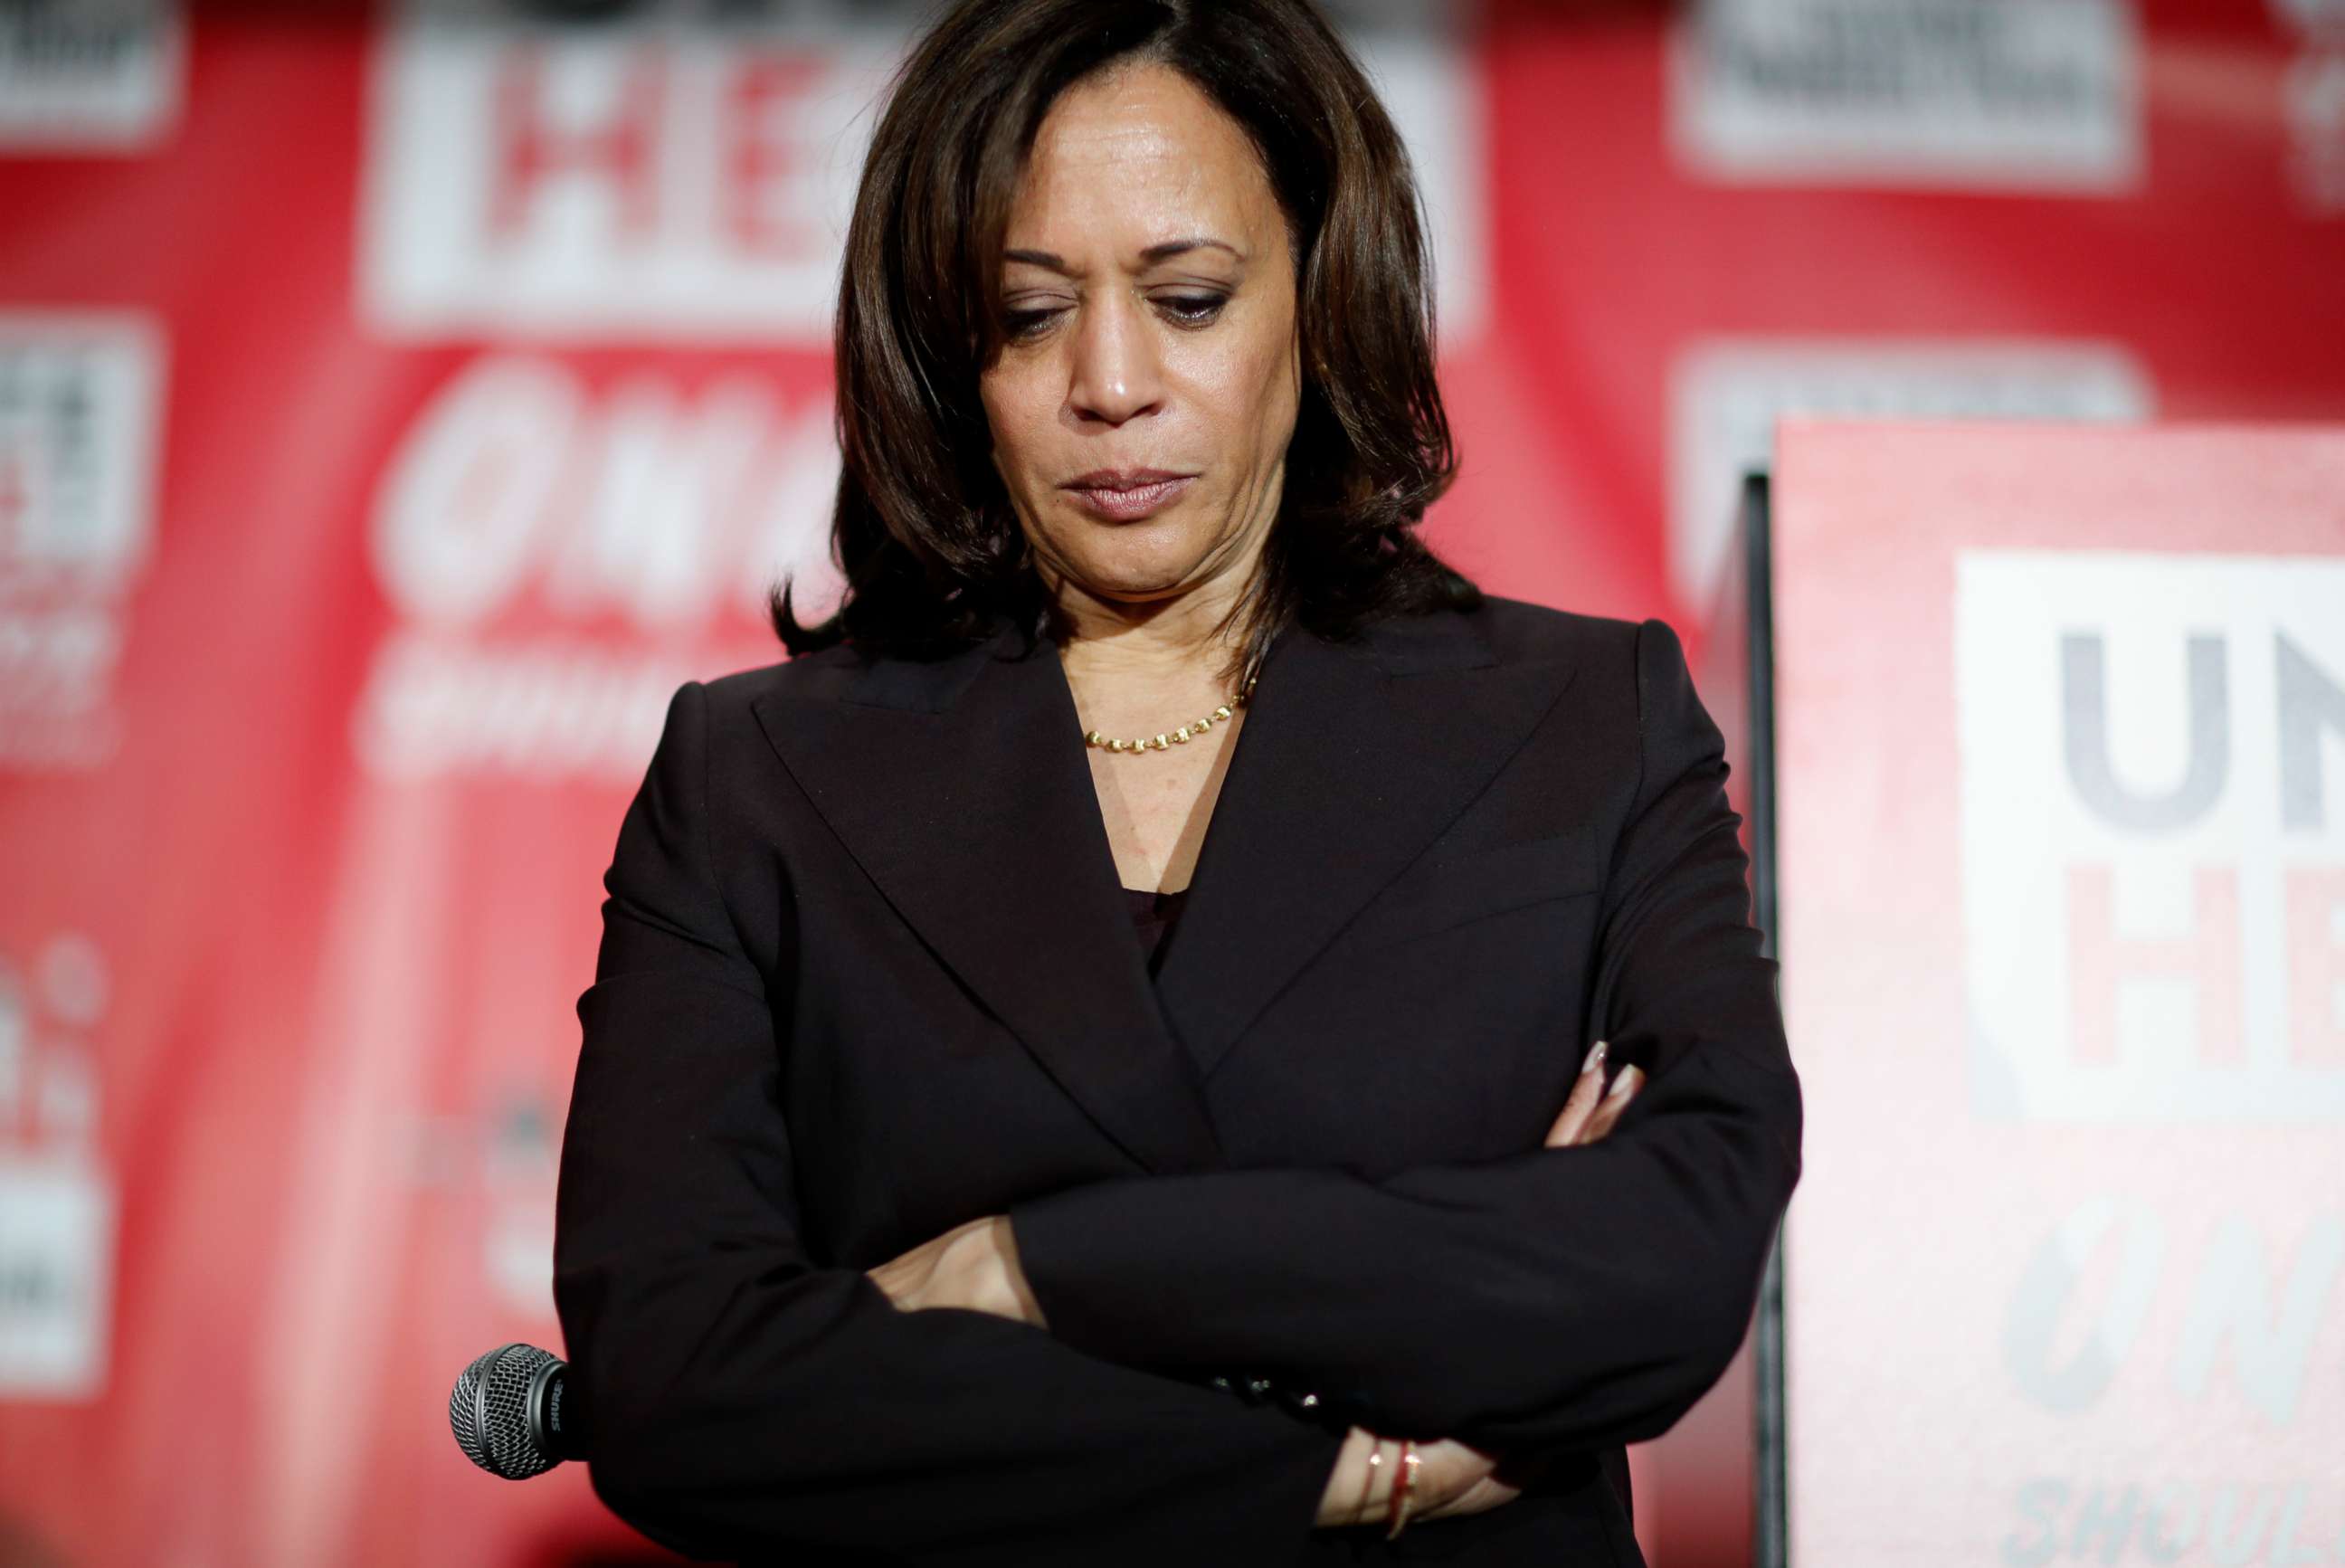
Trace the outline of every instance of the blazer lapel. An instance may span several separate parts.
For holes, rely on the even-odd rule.
[[[1055,652],[1046,641],[1029,654],[1006,626],[991,641],[936,663],[878,659],[850,679],[844,699],[767,693],[754,707],[771,744],[843,844],[891,905],[1109,1136],[1148,1170],[1162,1173],[1212,1169],[1223,1164],[1195,1065],[1170,1036],[1131,927],[1081,739],[1077,710]]]
[[[1276,994],[1483,791],[1560,697],[1573,673],[1548,663],[1503,665],[1465,617],[1437,615],[1380,624],[1356,644],[1337,646],[1296,626],[1282,634],[1267,657],[1223,783],[1177,932],[1152,988],[1130,929],[1065,676],[1047,642],[1027,654],[1013,629],[943,661],[876,660],[848,677],[844,696],[766,693],[754,709],[777,755],[884,898],[1112,1140],[1145,1168],[1162,1175],[1224,1166],[1204,1084]]]
[[[1157,979],[1173,1030],[1204,1074],[1214,1072],[1261,1011],[1382,887],[1418,857],[1491,781],[1561,696],[1573,673],[1548,663],[1502,665],[1469,621],[1453,614],[1378,623],[1359,644],[1337,646],[1296,627],[1283,633],[1264,663],[1211,820],[1184,910]]]

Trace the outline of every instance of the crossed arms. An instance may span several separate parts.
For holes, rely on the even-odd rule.
[[[1779,1219],[1799,1175],[1801,1098],[1748,903],[1719,732],[1700,708],[1673,633],[1648,621],[1637,638],[1643,772],[1603,896],[1592,1029],[1650,1065],[1649,1081],[1602,1142],[1468,1164],[1416,1166],[1376,1181],[1321,1168],[1235,1171],[1101,1181],[1012,1205],[1017,1251],[1049,1330],[981,1311],[900,1311],[863,1271],[816,1266],[801,1240],[769,1003],[719,901],[706,843],[705,694],[683,687],[614,856],[596,981],[578,1002],[584,1038],[563,1155],[554,1280],[563,1329],[598,1436],[591,1476],[604,1502],[645,1534],[690,1555],[735,1556],[803,1542],[964,1564],[1091,1562],[1112,1542],[1127,1561],[1277,1560],[1303,1545],[1342,1444],[1337,1436],[1194,1380],[1230,1367],[1279,1367],[1382,1433],[1454,1438],[1500,1452],[1592,1449],[1658,1436],[1713,1384],[1741,1343]]]

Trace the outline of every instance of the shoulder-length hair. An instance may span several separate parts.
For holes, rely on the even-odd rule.
[[[787,584],[768,596],[774,629],[793,655],[845,642],[878,653],[929,657],[985,637],[1005,616],[1035,639],[1057,622],[994,464],[978,377],[1006,340],[998,283],[1010,209],[1028,153],[1050,107],[1069,87],[1112,65],[1155,62],[1183,74],[1250,135],[1286,219],[1295,263],[1302,392],[1279,504],[1257,576],[1232,614],[1242,628],[1235,674],[1251,675],[1279,629],[1293,622],[1341,639],[1379,616],[1473,606],[1479,591],[1430,553],[1414,528],[1454,478],[1457,462],[1434,369],[1435,311],[1426,226],[1403,142],[1356,61],[1312,0],[958,0],[916,42],[894,77],[866,160],[847,240],[836,325],[837,426],[842,460],[830,545],[847,587],[836,614],[810,628],[797,621]]]

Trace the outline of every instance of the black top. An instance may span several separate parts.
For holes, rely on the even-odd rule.
[[[1148,971],[1152,980],[1158,973],[1167,938],[1178,918],[1187,896],[1188,889],[1168,891],[1125,887],[1122,891],[1146,958]]]

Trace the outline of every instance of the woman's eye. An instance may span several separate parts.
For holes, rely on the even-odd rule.
[[[1228,298],[1223,295],[1162,296],[1155,302],[1180,325],[1193,327],[1205,325],[1216,317]],[[1011,339],[1025,340],[1038,336],[1052,319],[1062,312],[1061,307],[1004,311],[1002,320]]]
[[[1189,325],[1202,325],[1213,319],[1225,301],[1225,296],[1199,295],[1168,297],[1159,301],[1172,312],[1176,320]]]

